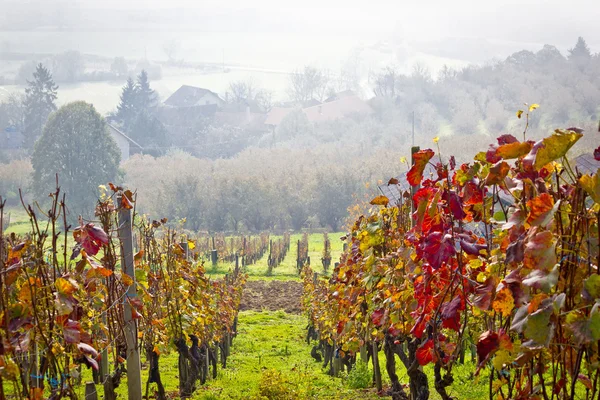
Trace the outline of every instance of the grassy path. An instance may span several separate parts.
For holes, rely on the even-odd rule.
[[[235,339],[227,369],[219,371],[218,379],[210,382],[205,388],[199,389],[197,393],[200,399],[372,399],[379,398],[372,392],[359,392],[346,388],[342,380],[332,378],[322,372],[319,364],[310,357],[310,347],[304,340],[306,321],[304,317],[283,312],[264,312],[246,311],[239,314],[239,336]]]

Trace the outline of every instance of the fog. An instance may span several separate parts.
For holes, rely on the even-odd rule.
[[[15,204],[19,187],[25,187],[28,200],[50,189],[36,177],[36,142],[46,134],[46,120],[62,107],[76,101],[88,102],[109,125],[121,155],[117,179],[140,192],[140,209],[156,217],[185,218],[191,229],[229,230],[318,227],[341,228],[348,207],[373,195],[377,183],[406,170],[397,160],[408,155],[412,144],[430,148],[433,137],[439,137],[444,154],[454,154],[459,161],[468,161],[503,132],[523,137],[523,121],[515,116],[524,103],[541,104],[529,118],[528,136],[535,139],[557,127],[578,126],[590,131],[597,127],[600,101],[600,8],[595,0],[559,1],[365,1],[309,0],[299,3],[269,1],[97,0],[0,0],[0,194]],[[595,138],[589,134],[578,145],[577,155],[594,146]],[[87,187],[92,199],[97,195],[98,180]],[[35,99],[36,86],[43,95]]]

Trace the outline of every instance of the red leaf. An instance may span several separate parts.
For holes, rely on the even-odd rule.
[[[64,338],[66,343],[79,343],[81,336],[81,327],[79,322],[71,320],[68,320],[63,327],[63,332]]]
[[[453,244],[451,235],[445,235],[441,232],[432,232],[425,238],[423,250],[425,254],[425,258],[432,268],[437,269],[442,266],[443,263],[449,260],[449,258],[455,254],[455,249]]]
[[[433,150],[427,149],[416,152],[413,156],[414,163],[411,168],[407,174],[407,180],[411,186],[415,186],[419,185],[423,177],[423,172],[427,164],[434,155]]]
[[[503,134],[505,135],[502,135],[497,138],[498,144],[500,146],[517,142],[519,141],[513,135],[507,134]]]
[[[82,352],[90,355],[94,358],[98,357],[98,352],[91,346],[85,343],[79,343],[77,347]]]
[[[463,200],[466,205],[481,204],[483,201],[483,190],[478,187],[474,182],[470,181],[465,184],[463,192]]]
[[[456,192],[452,191],[447,192],[447,200],[449,204],[450,209],[453,215],[455,220],[461,220],[465,218],[466,214],[463,209],[460,198]]]
[[[449,165],[451,170],[454,170],[456,166],[456,161],[454,156],[451,156],[449,161]]]
[[[460,315],[459,311],[464,309],[464,305],[460,296],[457,296],[449,302],[442,305],[441,311],[442,323],[444,328],[452,329],[456,331],[460,331]]]
[[[490,331],[486,331],[480,335],[477,345],[478,365],[477,372],[494,352],[499,348],[499,338],[498,333]]]
[[[378,327],[379,327],[382,325],[382,321],[384,316],[384,309],[377,309],[379,310],[375,310],[371,315],[371,319],[374,325]]]
[[[416,352],[416,356],[417,360],[421,366],[427,365],[428,363],[432,362],[436,359],[434,351],[434,344],[433,340],[428,339],[418,348]]]
[[[600,145],[598,148],[594,150],[594,158],[596,161],[600,161]]]

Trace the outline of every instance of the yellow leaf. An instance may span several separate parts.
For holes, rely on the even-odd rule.
[[[196,245],[194,241],[190,240],[188,240],[188,249],[190,250],[194,250],[196,247]]]
[[[401,163],[405,163],[406,165],[407,161],[406,157],[402,156],[400,159],[400,160]]]
[[[510,290],[506,286],[496,294],[496,298],[492,304],[492,308],[497,312],[502,314],[503,318],[504,317],[510,316],[514,308],[514,299]]]
[[[122,281],[125,286],[130,286],[133,284],[133,280],[132,277],[124,273],[123,272],[121,279],[122,277]]]
[[[584,175],[578,180],[581,186],[593,200],[595,203],[600,204],[600,170],[599,168],[595,175]]]
[[[439,141],[439,136],[438,138],[437,136],[433,138],[433,142],[437,144]]]
[[[533,103],[535,104],[531,104],[529,108],[529,112],[531,112],[536,109],[539,108],[539,104]]]
[[[519,119],[520,119],[524,111],[522,110],[518,110],[516,114]]]
[[[73,294],[78,288],[78,286],[76,282],[69,279],[67,279],[60,277],[62,278],[58,278],[55,282],[55,285],[59,293],[68,296]]]

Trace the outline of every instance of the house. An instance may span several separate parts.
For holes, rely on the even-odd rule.
[[[350,94],[342,96],[335,100],[303,108],[302,111],[307,117],[310,122],[315,123],[320,123],[333,121],[349,117],[353,115],[367,115],[372,113],[371,107],[356,95]],[[281,122],[294,108],[288,107],[274,107],[268,114],[265,124],[274,127],[278,126]]]
[[[129,159],[130,155],[142,152],[142,147],[137,143],[122,132],[114,126],[110,124],[108,124],[109,133],[119,148],[121,153],[121,162],[124,162]]]
[[[22,148],[24,138],[22,134],[18,128],[14,126],[8,126],[0,131],[0,149],[14,150]]]
[[[577,171],[583,174],[593,174],[597,172],[600,167],[600,161],[596,160],[593,154],[589,153],[587,154],[582,154],[575,158],[574,164],[577,169]]]
[[[326,122],[344,118],[353,115],[366,115],[372,113],[372,110],[369,105],[357,96],[353,95],[345,96],[335,100],[303,109],[303,111],[307,116],[309,121],[315,123]]]
[[[220,108],[225,104],[224,100],[220,98],[218,94],[207,89],[187,85],[183,85],[168,98],[164,101],[164,105],[168,107],[182,108],[186,108],[211,105],[215,105]]]
[[[267,117],[264,123],[273,127],[278,126],[281,122],[290,112],[295,109],[291,107],[273,107],[267,115]]]

